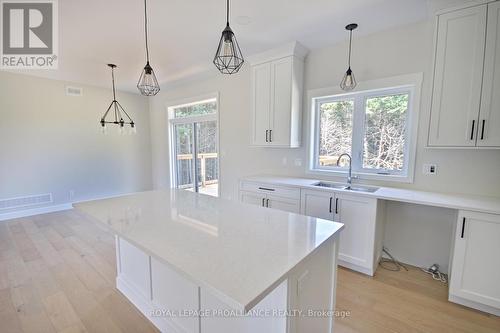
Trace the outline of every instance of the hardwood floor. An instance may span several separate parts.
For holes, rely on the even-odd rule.
[[[66,211],[0,222],[0,332],[158,332],[135,308],[132,304],[115,289],[115,253],[113,236],[73,211]],[[475,332],[500,332],[500,317],[491,316],[447,302],[446,287],[415,268],[410,267],[410,271],[391,272],[379,268],[374,279],[342,268],[338,273],[337,309],[350,311],[350,316],[336,319],[336,332]]]
[[[385,270],[379,266],[374,277],[370,277],[341,267],[338,272],[337,297],[337,310],[350,311],[350,317],[336,318],[335,332],[345,333],[410,332],[446,332],[455,333],[462,332],[479,333],[500,332],[500,317],[490,315],[455,304],[447,301],[447,286],[435,280],[418,268],[406,265],[409,271],[402,270],[397,272]]]
[[[97,226],[72,211],[62,212],[0,222],[0,332],[157,332],[153,325],[124,297],[115,288],[115,260],[114,237]]]

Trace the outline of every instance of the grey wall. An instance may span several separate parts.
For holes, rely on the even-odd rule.
[[[148,189],[152,188],[150,137],[148,104],[147,99],[135,94],[118,93],[118,99],[138,125],[138,134],[133,136],[121,136],[113,129],[107,136],[101,135],[99,120],[111,101],[111,90],[73,84],[69,85],[83,87],[83,97],[65,96],[65,82],[39,78],[23,75],[4,72],[0,72],[0,199],[47,193],[52,193],[56,204]],[[74,191],[74,198],[70,198],[69,191]]]

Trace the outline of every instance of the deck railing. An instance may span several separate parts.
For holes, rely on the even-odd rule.
[[[204,187],[207,185],[214,184],[218,183],[218,171],[215,163],[215,167],[209,167],[208,171],[209,171],[208,175],[215,175],[217,178],[207,179],[207,160],[212,159],[218,159],[218,153],[200,153],[197,155],[200,162],[200,170],[201,186]],[[178,161],[186,161],[184,160],[193,161],[193,154],[180,154],[176,156]],[[186,179],[181,179],[183,180],[179,180],[179,184],[191,183],[189,181],[183,181]],[[190,173],[188,176],[190,180]]]

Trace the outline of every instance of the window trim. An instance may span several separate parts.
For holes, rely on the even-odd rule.
[[[177,184],[176,166],[175,159],[175,125],[195,122],[212,121],[216,121],[217,127],[216,138],[217,150],[219,155],[218,158],[217,170],[219,177],[217,197],[221,196],[221,171],[220,146],[220,102],[219,91],[206,94],[181,99],[169,101],[165,104],[166,111],[167,125],[168,155],[169,181],[170,188],[176,188]],[[187,106],[213,101],[214,99],[216,103],[216,112],[212,114],[197,115],[179,118],[175,118],[174,109]]]
[[[419,116],[420,110],[420,99],[423,73],[410,74],[374,80],[359,83],[356,91],[346,93],[338,87],[333,87],[311,90],[307,92],[309,116],[308,136],[309,140],[308,149],[308,160],[306,174],[339,177],[345,177],[347,172],[346,168],[328,167],[318,167],[317,157],[319,152],[319,103],[326,101],[344,100],[350,97],[355,100],[355,108],[353,112],[353,123],[352,150],[363,153],[359,144],[363,141],[365,121],[364,122],[366,99],[371,97],[384,95],[394,93],[409,92],[406,139],[405,144],[405,170],[398,172],[392,172],[388,175],[376,173],[361,167],[362,157],[357,154],[353,157],[353,175],[362,180],[377,180],[413,183],[415,166]]]

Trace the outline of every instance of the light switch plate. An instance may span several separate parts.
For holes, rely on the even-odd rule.
[[[437,165],[435,164],[424,164],[423,167],[423,174],[428,175],[435,175],[437,172]]]

